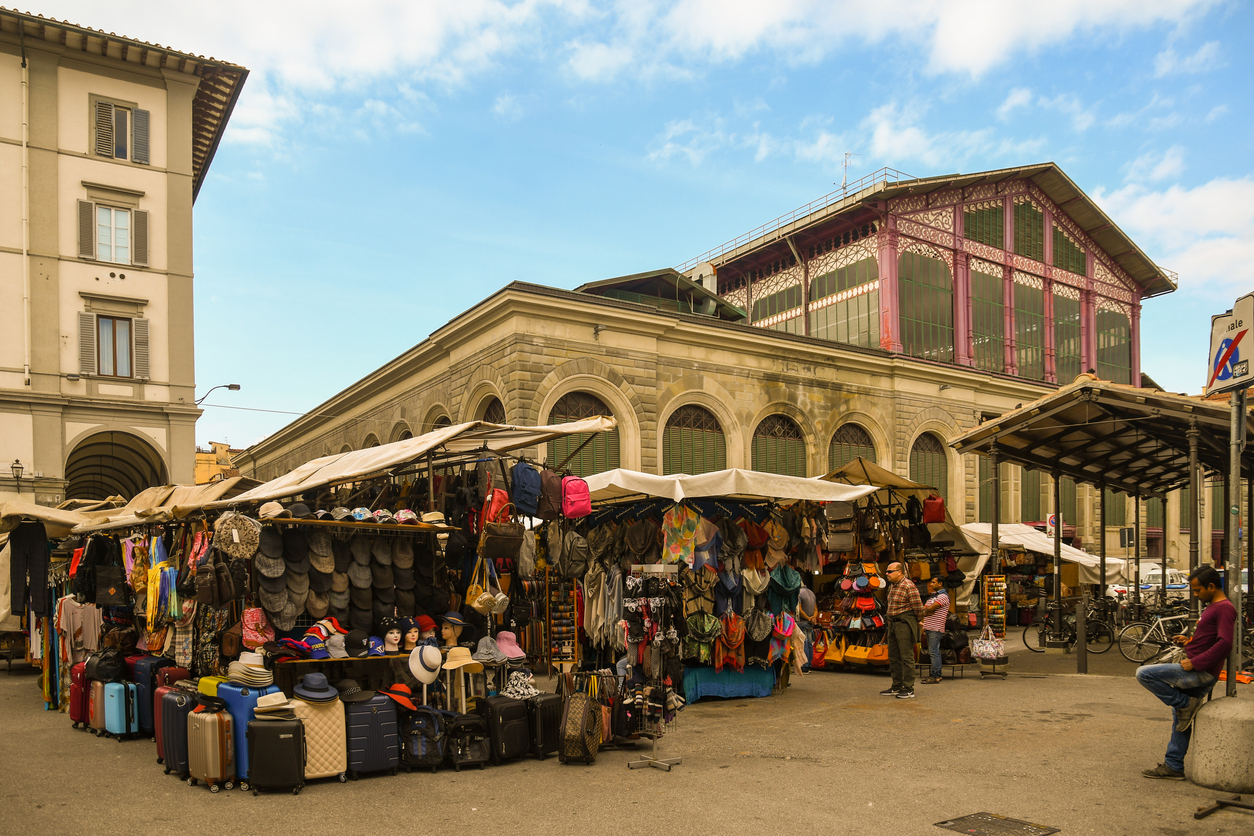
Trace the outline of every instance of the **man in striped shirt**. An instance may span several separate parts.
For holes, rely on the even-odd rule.
[[[919,623],[924,614],[921,598],[915,585],[904,572],[903,564],[894,561],[887,568],[886,573],[890,586],[887,603],[889,664],[892,681],[890,688],[880,692],[881,696],[893,696],[902,700],[914,698],[914,648],[919,636]]]
[[[941,682],[941,640],[944,634],[946,621],[950,606],[950,600],[944,589],[942,579],[938,576],[932,576],[928,585],[929,599],[924,605],[925,614],[922,625],[927,642],[927,647],[930,657],[930,675],[921,681],[925,684],[935,684]]]

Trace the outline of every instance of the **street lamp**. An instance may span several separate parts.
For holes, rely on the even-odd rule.
[[[211,393],[217,389],[226,388],[230,391],[239,391],[241,387],[240,384],[231,383],[233,384],[221,384],[210,389],[200,398],[195,401],[195,405],[200,405],[208,396]]]
[[[20,461],[20,459],[15,459],[10,467],[12,476],[16,483],[20,495],[21,487],[20,483],[24,470],[24,466]]]

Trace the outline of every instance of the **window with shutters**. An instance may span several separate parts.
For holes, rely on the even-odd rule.
[[[1196,510],[1192,498],[1191,487],[1186,486],[1178,491],[1178,521],[1181,532],[1186,533],[1191,531],[1195,520]]]
[[[79,375],[86,377],[100,376],[132,378],[142,380],[150,380],[149,319],[135,316],[131,317],[79,311]]]
[[[992,201],[984,203],[969,205],[964,208],[964,237],[998,249],[1003,249],[1005,245],[1004,224],[1004,207],[1001,201]]]
[[[1073,478],[1064,476],[1061,480],[1060,490],[1061,496],[1061,524],[1076,524],[1078,516],[1078,506],[1077,483]]]
[[[91,146],[96,156],[125,161],[143,165],[149,165],[149,150],[150,112],[137,107],[132,103],[123,103],[92,96],[90,101],[92,130],[93,134]]]
[[[1028,196],[1015,197],[1014,210],[1014,249],[1015,253],[1037,261],[1044,261],[1044,213]]]
[[[936,488],[939,494],[948,502],[947,489],[947,461],[944,446],[938,437],[930,433],[924,433],[918,437],[912,446],[909,459],[909,478],[918,483]]]
[[[556,468],[566,462],[564,468],[574,475],[585,476],[591,475],[620,467],[620,448],[618,428],[597,434],[579,433],[548,442],[547,465]],[[551,409],[547,420],[547,424],[562,424],[598,416],[613,417],[613,413],[601,399],[590,393],[578,391],[564,394]]]
[[[1053,265],[1057,267],[1079,275],[1086,275],[1086,261],[1084,249],[1062,228],[1056,225],[1053,229]]]
[[[1156,497],[1150,497],[1145,501],[1146,513],[1146,527],[1151,528],[1160,529],[1164,527],[1165,515],[1165,505],[1163,499]]]
[[[96,205],[96,236],[97,260],[120,263],[130,263],[131,235],[131,210]]]
[[[1014,287],[1015,324],[1018,370],[1021,377],[1039,380],[1045,379],[1045,326],[1044,293],[1042,289],[1015,282]]]
[[[663,475],[684,474],[694,475],[726,469],[726,442],[724,432],[716,416],[706,408],[696,405],[685,405],[676,410],[668,419],[663,434]]]
[[[1127,509],[1126,495],[1108,488],[1104,492],[1104,500],[1106,504],[1106,527],[1121,527],[1126,525]]]
[[[876,453],[873,441],[868,432],[856,423],[847,423],[838,428],[833,436],[829,446],[828,467],[829,471],[837,469],[860,457],[873,463],[876,461]]]
[[[953,293],[952,277],[946,262],[941,259],[913,252],[900,254],[898,282],[901,338],[904,353],[916,357],[952,363],[954,354]]]
[[[786,415],[776,414],[764,418],[755,429],[752,441],[752,469],[764,472],[803,477],[807,476],[805,440],[798,425]]]
[[[1064,293],[1054,292],[1054,337],[1056,376],[1058,383],[1070,383],[1082,372],[1081,335],[1080,317],[1081,311],[1079,298],[1071,298],[1069,287]]]
[[[147,211],[108,205],[88,200],[78,200],[78,254],[80,258],[136,266],[147,266],[149,258],[149,215]]]
[[[132,320],[125,318],[106,316],[98,316],[97,321],[97,374],[102,376],[123,377],[132,377]]]
[[[1097,347],[1097,364],[1096,369],[1098,377],[1116,383],[1131,384],[1131,327],[1128,315],[1120,311],[1109,309],[1099,309],[1096,315]]]

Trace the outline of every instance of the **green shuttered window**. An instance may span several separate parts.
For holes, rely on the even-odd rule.
[[[1045,327],[1044,294],[1042,290],[1015,282],[1014,289],[1015,313],[1015,331],[1016,335],[1018,372],[1021,377],[1038,380],[1043,380],[1045,376]]]
[[[1005,365],[1004,347],[1005,333],[1005,311],[1002,278],[984,272],[971,270],[972,324],[974,360],[976,368],[987,371],[1003,372]]]
[[[876,462],[876,453],[873,441],[867,431],[862,427],[853,423],[847,423],[838,428],[834,434],[829,446],[828,467],[829,471],[842,467],[854,459],[860,457],[871,462]]]
[[[785,415],[776,414],[766,417],[755,430],[752,442],[752,470],[803,477],[807,476],[805,441],[797,424]]]
[[[1041,498],[1042,476],[1041,471],[1024,468],[1021,472],[1020,519],[1024,523],[1040,522],[1044,521]]]
[[[925,433],[917,438],[911,449],[909,461],[909,477],[912,481],[935,487],[948,504],[947,462],[944,447],[940,439],[930,433]]]
[[[999,204],[982,209],[966,208],[964,212],[964,238],[974,241],[999,249],[1003,249],[1005,245],[1004,218],[1004,207]]]
[[[817,302],[839,294],[841,299],[810,312],[811,336],[843,343],[865,347],[880,347],[880,320],[877,260],[872,256],[817,277],[811,284],[811,300]]]
[[[663,475],[682,473],[693,475],[726,469],[726,442],[724,433],[716,417],[708,410],[698,405],[685,405],[676,410],[668,419],[663,434]]]
[[[898,277],[901,338],[904,352],[911,356],[952,363],[954,354],[953,301],[952,277],[945,262],[936,258],[908,252],[900,255]]]
[[[1065,297],[1056,293],[1054,297],[1054,340],[1056,375],[1058,382],[1064,384],[1072,382],[1082,371],[1080,318],[1081,312],[1079,300]]]
[[[1053,266],[1080,275],[1086,275],[1085,255],[1084,250],[1074,243],[1070,239],[1061,228],[1055,225],[1053,229]]]
[[[620,448],[618,427],[610,431],[596,434],[564,467],[577,476],[586,476],[620,467]],[[604,402],[594,395],[584,392],[572,392],[562,396],[550,411],[547,424],[561,424],[597,416],[612,417],[613,413]],[[548,443],[547,464],[551,467],[557,467],[587,440],[590,434],[580,433]]]
[[[1097,345],[1097,373],[1100,378],[1123,384],[1131,384],[1131,329],[1128,317],[1120,311],[1108,310],[1098,310],[1096,317]]]
[[[1016,254],[1038,261],[1044,261],[1044,214],[1029,199],[1014,204],[1014,250]]]

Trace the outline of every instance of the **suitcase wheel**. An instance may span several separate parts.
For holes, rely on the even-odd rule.
[[[460,764],[455,764],[455,772],[460,772]]]
[[[197,779],[191,777],[187,777],[187,782],[189,786],[196,786],[198,782],[197,783]]]
[[[226,781],[223,786],[226,790],[230,790],[234,788],[234,783],[230,781]]]
[[[151,742],[156,743],[156,738],[154,735],[151,739]]]
[[[297,787],[293,788],[293,795],[299,795],[302,788],[300,787]]]
[[[72,723],[72,728],[76,730],[79,728],[79,723],[76,721]]]
[[[393,767],[390,773],[394,776],[398,774],[399,768],[397,767]]]
[[[356,772],[351,772],[350,771],[349,776],[353,781],[357,781],[360,775]]]
[[[258,791],[255,789],[252,790],[252,794],[255,798],[258,794]]]
[[[164,770],[164,774],[168,775],[171,771],[171,769],[167,765]]]
[[[211,784],[209,788],[210,788],[211,793],[217,793],[221,790],[217,784]]]
[[[157,763],[159,764],[163,764],[164,762],[163,758],[159,757],[157,759]]]
[[[247,792],[250,788],[250,784],[246,781],[241,781],[238,786],[242,790]],[[230,788],[228,785],[228,789]]]
[[[338,776],[340,782],[342,783],[346,783],[347,781],[347,775],[344,773],[340,773]]]

